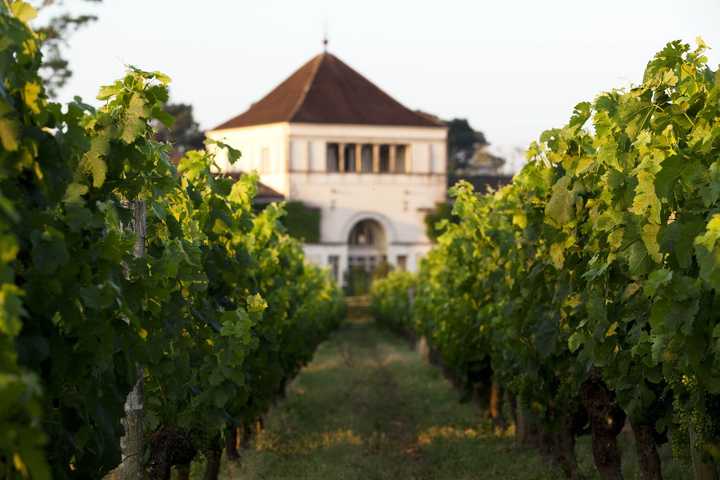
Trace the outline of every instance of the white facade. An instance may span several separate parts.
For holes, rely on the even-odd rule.
[[[446,198],[446,127],[414,127],[285,123],[276,123],[266,125],[220,130],[208,132],[208,137],[224,142],[240,150],[243,156],[233,167],[219,159],[220,167],[228,171],[258,171],[261,182],[280,192],[289,200],[296,200],[321,209],[321,243],[303,245],[307,258],[314,263],[330,268],[340,281],[350,264],[371,266],[385,260],[395,267],[415,271],[420,258],[432,247],[425,233],[424,218],[427,212]],[[351,234],[360,222],[368,221],[370,231]]]

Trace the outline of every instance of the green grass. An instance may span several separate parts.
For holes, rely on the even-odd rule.
[[[268,415],[263,432],[258,435],[253,448],[242,453],[242,465],[231,472],[225,462],[221,478],[291,480],[379,479],[410,480],[515,479],[526,480],[559,478],[535,451],[518,448],[510,436],[494,434],[491,426],[475,404],[458,402],[459,395],[434,367],[430,366],[402,340],[376,328],[372,321],[358,319],[348,322],[319,348],[314,359],[290,386],[287,398]],[[578,443],[579,468],[586,478],[595,478],[588,437]],[[626,479],[638,478],[632,446],[625,440]],[[685,478],[680,465],[669,465],[666,478]],[[193,478],[201,478],[203,464],[193,465]]]

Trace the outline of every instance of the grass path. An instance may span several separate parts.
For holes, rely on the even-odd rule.
[[[495,436],[475,405],[458,403],[458,396],[437,370],[426,363],[400,339],[377,329],[369,319],[350,320],[319,348],[314,360],[289,387],[288,396],[266,419],[265,430],[257,437],[254,448],[243,453],[242,465],[238,472],[229,473],[225,464],[223,478],[290,480],[311,479],[335,480],[412,479],[454,480],[471,479],[537,479],[554,478],[534,452],[517,450],[510,438]]]
[[[266,480],[381,480],[447,480],[494,479],[541,480],[563,478],[547,466],[535,451],[517,447],[510,436],[495,435],[490,424],[476,405],[459,403],[459,396],[436,368],[426,362],[401,339],[376,327],[373,320],[366,318],[351,318],[318,349],[314,359],[289,386],[287,398],[277,405],[265,419],[265,429],[257,436],[251,449],[242,452],[242,464],[231,471],[224,461],[221,479]],[[577,451],[579,470],[585,480],[596,480],[589,436],[578,438]],[[629,432],[620,435],[625,479],[639,479],[633,443]],[[670,447],[666,444],[660,449],[666,480],[690,479],[688,467],[672,461]],[[192,479],[201,480],[204,466],[202,461],[193,464]]]

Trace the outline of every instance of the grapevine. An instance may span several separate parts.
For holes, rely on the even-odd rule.
[[[172,123],[164,111],[170,79],[163,74],[130,68],[124,78],[101,89],[98,98],[104,104],[96,110],[77,99],[66,105],[49,102],[37,72],[41,62],[38,37],[26,24],[35,15],[32,7],[22,1],[0,2],[0,71],[4,72],[0,93],[0,240],[2,244],[0,322],[0,471],[4,478],[101,478],[120,464],[120,441],[126,396],[138,378],[138,364],[145,384],[145,426],[147,469],[152,478],[167,478],[177,452],[172,441],[159,448],[158,438],[181,439],[187,464],[200,452],[212,458],[228,429],[262,416],[343,315],[343,300],[328,274],[306,263],[300,245],[284,233],[282,205],[255,214],[252,208],[256,179],[252,174],[236,182],[218,175],[212,153],[188,152],[176,168],[169,160],[169,146],[155,140],[154,122]],[[133,204],[143,202],[148,212],[143,256],[134,255],[137,238]],[[241,153],[223,145],[215,145],[235,161]]]
[[[428,340],[459,376],[471,378],[478,361],[489,361],[494,376],[518,399],[518,418],[531,418],[545,434],[539,448],[558,453],[558,442],[574,441],[588,418],[598,450],[596,465],[604,479],[620,476],[620,460],[616,438],[627,416],[636,434],[644,478],[659,478],[660,468],[656,446],[669,432],[676,443],[689,434],[696,439],[691,446],[699,451],[693,462],[714,462],[720,439],[712,425],[720,392],[717,303],[719,231],[720,74],[708,68],[701,39],[696,50],[678,41],[669,43],[647,66],[642,84],[627,90],[614,90],[577,105],[567,126],[546,131],[529,149],[529,164],[515,176],[511,185],[485,195],[478,195],[465,183],[454,187],[454,213],[460,223],[448,224],[412,282],[417,293],[410,325]],[[382,317],[405,318],[401,305],[407,290],[390,279],[374,288],[374,304],[391,308]],[[569,477],[576,476],[575,460],[561,455],[555,459]]]

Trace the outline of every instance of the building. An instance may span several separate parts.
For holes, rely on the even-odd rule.
[[[340,280],[351,266],[371,271],[383,260],[400,269],[416,270],[419,259],[432,247],[425,233],[423,219],[427,211],[446,199],[446,126],[432,116],[406,108],[334,55],[323,53],[313,58],[245,112],[207,132],[209,138],[222,141],[240,150],[243,155],[239,162],[232,166],[219,157],[219,165],[227,173],[257,170],[261,182],[291,201],[299,201],[320,211],[319,232],[314,243],[304,243],[307,258],[314,263],[325,266]]]

